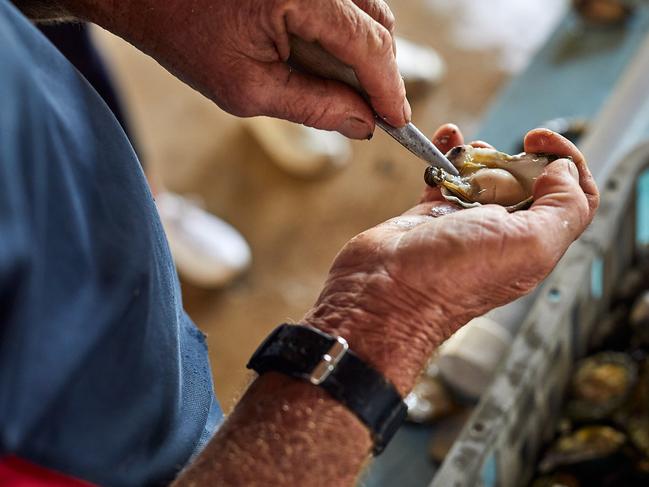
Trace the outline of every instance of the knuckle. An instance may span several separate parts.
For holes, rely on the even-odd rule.
[[[363,10],[375,20],[386,28],[391,34],[394,30],[395,22],[395,18],[388,5],[382,0],[354,0],[357,6]]]
[[[379,18],[377,19],[390,33],[394,33],[395,23],[395,18],[391,10],[387,4],[382,0],[376,0],[376,4],[379,11]]]
[[[283,18],[286,13],[294,9],[296,1],[294,0],[274,0],[274,1],[267,3],[268,10],[272,18]]]
[[[388,29],[381,25],[376,25],[375,29],[372,29],[372,34],[370,38],[372,42],[371,45],[375,51],[381,54],[393,54],[393,39],[391,34]]]
[[[328,111],[326,107],[316,107],[315,109],[311,109],[306,112],[302,114],[300,123],[310,127],[325,127],[327,124],[327,113]]]
[[[388,30],[391,34],[394,34],[395,28],[396,23],[395,18],[391,11],[392,10],[387,9],[387,13],[385,15],[385,21],[383,24]]]

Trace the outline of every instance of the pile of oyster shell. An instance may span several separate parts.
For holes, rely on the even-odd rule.
[[[569,487],[649,486],[649,260],[644,258],[637,265],[626,273],[619,284],[610,311],[598,322],[590,340],[591,354],[577,363],[568,390],[554,439],[544,450],[537,466],[537,475],[530,487],[564,486]]]
[[[496,204],[506,207],[509,212],[527,208],[533,200],[533,186],[535,181],[542,173],[547,165],[558,157],[552,155],[525,153],[511,155],[488,148],[478,148],[468,145],[462,145],[453,148],[445,155],[458,170],[459,176],[452,175],[439,168],[428,167],[424,175],[425,182],[431,186],[439,186],[445,199],[457,203],[466,208],[489,204]]]

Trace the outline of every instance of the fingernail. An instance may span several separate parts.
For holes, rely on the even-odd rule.
[[[407,124],[411,121],[412,114],[412,110],[410,105],[407,99],[405,99],[404,110],[404,117]]]
[[[579,182],[579,172],[576,166],[572,160],[568,159],[566,159],[566,164],[569,172],[573,178],[576,182]]]
[[[370,125],[362,119],[355,117],[350,117],[342,123],[338,131],[348,137],[355,139],[369,139],[372,135],[372,131]]]

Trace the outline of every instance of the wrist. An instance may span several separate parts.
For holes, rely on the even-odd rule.
[[[433,350],[441,343],[446,334],[442,332],[444,316],[441,308],[428,303],[426,312],[418,313],[412,306],[398,299],[390,289],[394,289],[389,276],[372,275],[363,277],[337,278],[329,281],[313,309],[305,316],[304,323],[336,336],[340,336],[346,339],[351,350],[391,381],[403,397],[410,391]]]
[[[366,426],[350,411],[320,388],[307,382],[270,371],[256,378],[206,448],[174,484],[174,487],[204,485],[298,485],[302,486],[331,485],[355,485],[362,465],[368,458],[372,445],[372,439]]]

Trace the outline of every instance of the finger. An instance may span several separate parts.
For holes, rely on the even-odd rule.
[[[536,249],[531,246],[530,251],[538,254],[547,255],[547,251],[555,253],[550,260],[556,261],[573,241],[579,236],[590,222],[592,217],[589,202],[579,183],[580,175],[575,163],[569,159],[558,159],[547,166],[544,172],[536,181],[534,187],[534,202],[529,210],[517,212],[511,215],[513,221],[522,225],[520,235],[525,235],[534,241],[530,245],[537,245]]]
[[[480,140],[478,140],[476,141],[470,142],[469,146],[470,145],[473,147],[478,148],[482,148],[495,149],[492,145]]]
[[[423,193],[420,199],[420,203],[436,201],[445,201],[442,195],[439,187],[435,186],[430,186],[426,185]]]
[[[544,153],[573,158],[572,159],[579,173],[579,183],[587,198],[589,203],[589,215],[591,220],[599,204],[599,193],[593,177],[582,154],[573,143],[560,135],[547,129],[535,129],[527,133],[524,142],[524,148],[526,152],[533,153]]]
[[[464,143],[463,135],[456,125],[451,123],[447,123],[439,127],[434,134],[432,140],[433,144],[442,152],[445,153],[454,147]]]
[[[335,130],[352,139],[369,139],[374,131],[374,116],[370,108],[354,90],[340,83],[293,71],[284,63],[260,64],[256,67],[263,82],[247,88],[247,95],[251,105],[258,107],[259,114],[279,118],[325,130]]]
[[[394,36],[395,18],[388,5],[382,0],[352,0],[357,6],[386,28],[393,37],[393,50],[396,57],[396,40]]]
[[[397,67],[392,36],[386,28],[357,6],[350,0],[333,0],[326,2],[318,2],[308,1],[288,3],[283,17],[288,32],[310,42],[316,41],[326,50],[345,64],[353,68],[360,83],[369,98],[370,103],[377,114],[396,127],[401,127],[411,120],[411,110],[405,96],[405,87]]]
[[[391,34],[394,32],[395,20],[394,16],[389,7],[383,0],[352,0],[354,4],[364,11],[388,30]]]

